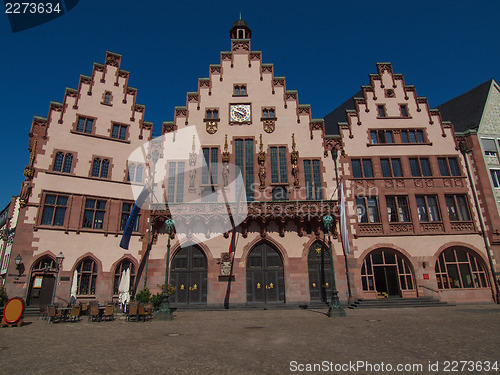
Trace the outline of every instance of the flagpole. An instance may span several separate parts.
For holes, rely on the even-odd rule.
[[[350,276],[347,255],[346,251],[342,237],[342,228],[340,228],[341,236],[341,241],[343,249],[345,263],[348,292],[348,296],[349,302],[352,302],[352,294],[350,280]],[[333,158],[335,168],[336,184],[336,192],[339,188],[338,170],[337,165],[338,151],[336,147],[333,147],[331,150],[332,160]],[[343,184],[340,190],[338,195],[343,198],[345,204],[345,197],[343,188]],[[340,182],[342,184],[342,178]],[[337,202],[340,200],[338,198]],[[340,224],[340,219],[339,222]]]

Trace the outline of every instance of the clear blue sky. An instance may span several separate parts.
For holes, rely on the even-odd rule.
[[[6,205],[12,196],[19,193],[24,167],[28,161],[28,133],[34,115],[47,116],[50,100],[62,101],[65,87],[77,88],[80,74],[91,75],[93,62],[103,63],[106,50],[123,54],[121,68],[130,72],[129,84],[138,89],[138,103],[146,105],[145,118],[160,129],[162,121],[172,120],[175,105],[185,105],[186,92],[197,90],[197,78],[209,76],[209,64],[220,63],[219,51],[230,49],[229,30],[241,11],[242,17],[252,29],[252,49],[263,51],[263,63],[274,63],[275,75],[287,77],[287,89],[299,90],[299,103],[311,104],[313,118],[323,117],[359,90],[361,85],[368,84],[368,73],[376,73],[376,62],[392,62],[395,72],[404,74],[406,84],[415,84],[418,96],[426,96],[433,107],[469,90],[490,78],[500,79],[500,0],[472,1],[364,1],[298,1],[294,0],[214,1],[175,1],[82,0],[75,8],[65,15],[35,28],[12,34],[6,14],[0,15],[2,70],[0,97],[2,141],[1,154],[3,177],[0,187],[0,207]]]

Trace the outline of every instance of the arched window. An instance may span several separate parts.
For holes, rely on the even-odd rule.
[[[118,294],[119,285],[121,280],[122,275],[124,270],[130,269],[130,283],[129,292],[132,292],[134,284],[135,284],[135,277],[136,277],[134,264],[129,260],[123,260],[116,268],[115,272],[113,288],[113,294]]]
[[[482,261],[477,255],[459,248],[449,248],[441,253],[435,265],[435,270],[438,287],[440,289],[463,288],[487,288],[489,284],[485,267]]]
[[[109,169],[109,165],[110,163],[108,159],[101,160],[100,158],[95,158],[93,162],[92,169],[92,177],[95,177],[108,178]]]
[[[57,152],[56,155],[54,164],[53,171],[60,172],[62,171],[64,156],[63,152]]]
[[[137,168],[136,178],[136,182],[142,182],[143,167],[142,165],[138,165]]]
[[[96,290],[97,268],[96,262],[90,258],[86,258],[80,262],[76,269],[78,274],[77,294],[82,295],[94,295]]]
[[[101,159],[99,158],[95,158],[93,162],[92,173],[92,177],[99,177],[101,165]]]
[[[35,271],[42,271],[55,270],[56,268],[56,263],[54,259],[48,256],[46,256],[37,261],[34,265],[32,269],[33,273]]]
[[[65,155],[63,168],[63,172],[66,173],[71,173],[73,155],[69,153]]]
[[[109,165],[109,160],[105,159],[102,162],[102,164],[100,176],[102,178],[106,178],[108,177]]]

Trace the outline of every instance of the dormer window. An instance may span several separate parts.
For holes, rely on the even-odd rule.
[[[385,106],[383,105],[378,105],[378,113],[379,117],[386,117],[386,115]]]
[[[408,112],[407,106],[405,105],[400,105],[401,116],[407,118],[405,117],[409,117]]]
[[[246,96],[247,94],[246,85],[235,85],[234,88],[234,96]]]
[[[104,104],[110,104],[111,98],[111,93],[107,91],[106,93],[105,91],[104,100]]]
[[[218,110],[216,109],[207,109],[205,118],[208,119],[217,119],[219,118],[218,114]]]
[[[262,111],[262,117],[265,118],[275,118],[275,112],[273,108],[264,108]]]

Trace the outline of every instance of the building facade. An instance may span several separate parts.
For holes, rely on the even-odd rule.
[[[499,157],[500,147],[500,87],[496,81],[492,79],[437,107],[442,114],[443,118],[453,122],[457,138],[467,150],[468,159],[475,186],[475,190],[484,222],[488,241],[495,258],[500,259],[500,161]],[[500,268],[496,263],[496,280],[500,275]]]
[[[402,75],[393,73],[391,64],[378,64],[378,73],[370,76],[370,85],[324,119],[312,119],[310,106],[299,103],[297,91],[286,89],[286,78],[275,75],[273,64],[263,63],[262,53],[251,49],[251,29],[240,19],[230,31],[231,50],[220,54],[220,64],[210,65],[209,78],[199,78],[197,91],[187,93],[186,106],[176,107],[174,120],[162,123],[162,138],[152,139],[152,124],[144,120],[144,107],[136,103],[137,90],[127,85],[129,73],[120,69],[121,56],[108,51],[104,64],[94,64],[92,76],[81,76],[78,90],[67,89],[63,103],[51,102],[47,118],[35,117],[29,134],[31,155],[20,196],[19,222],[11,254],[21,254],[25,268],[25,282],[13,283],[7,278],[8,295],[25,297],[30,304],[49,304],[55,296],[56,302],[69,300],[71,285],[76,282],[78,300],[118,300],[118,285],[124,269],[131,269],[131,289],[133,293],[147,286],[155,293],[165,283],[166,265],[170,265],[169,282],[177,288],[170,301],[179,306],[195,304],[228,305],[277,303],[300,304],[329,301],[332,288],[330,268],[332,257],[339,299],[430,296],[449,301],[491,301],[493,284],[464,168],[451,124],[442,122],[438,111],[430,109],[425,98],[417,97],[414,86],[405,85]],[[350,253],[344,253],[336,220],[330,237],[322,222],[326,215],[337,217],[338,184],[342,179],[347,205]],[[145,185],[152,191],[134,228],[128,251],[118,246],[138,191]],[[166,233],[165,221],[174,218],[175,231]],[[57,267],[56,254],[64,253],[63,266]]]

